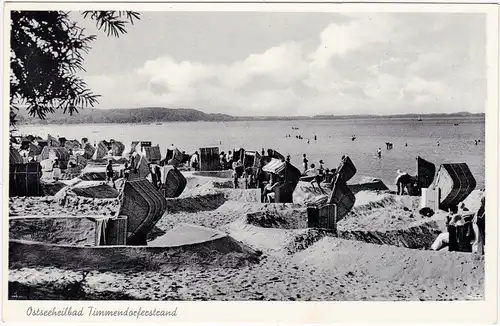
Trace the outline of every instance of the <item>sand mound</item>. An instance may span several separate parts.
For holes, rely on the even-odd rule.
[[[246,214],[245,218],[246,218],[245,222],[252,225],[265,228],[297,229],[306,228],[307,226],[307,212],[305,208],[300,208],[290,209],[286,206],[276,206],[276,207],[264,209],[263,210]]]
[[[330,232],[325,230],[311,229],[301,230],[299,233],[294,234],[293,238],[292,238],[284,245],[283,250],[286,254],[290,255],[305,250],[312,245],[324,237],[333,234]]]
[[[175,213],[170,213],[166,214],[157,222],[157,227],[164,231],[170,230],[180,223],[189,223],[211,228],[220,228],[229,223],[231,223],[240,218],[244,217],[245,214],[249,212],[257,211],[268,204],[255,203],[251,202],[242,203],[234,201],[227,201],[215,210],[206,210],[195,212],[188,212],[182,211]]]
[[[337,234],[338,237],[343,239],[361,241],[369,243],[382,245],[383,244],[408,248],[413,249],[429,249],[436,237],[441,233],[439,223],[435,221],[425,221],[418,225],[399,229],[387,230],[344,230],[339,227]]]
[[[223,227],[224,231],[228,233],[233,238],[255,249],[257,249],[269,254],[281,254],[285,245],[291,241],[301,230],[291,229],[269,228],[265,228],[259,227],[246,223],[246,218],[241,218]]]
[[[338,224],[339,228],[350,229],[376,230],[385,229],[392,229],[404,227],[415,221],[422,219],[422,216],[418,213],[419,205],[419,197],[398,196],[387,193],[381,193],[366,191],[361,191],[356,194],[356,203],[353,209]]]
[[[417,283],[429,286],[428,291],[436,290],[436,286],[446,284],[450,287],[465,287],[470,286],[481,287],[484,280],[484,257],[464,253],[452,252],[439,252],[412,250],[390,246],[381,246],[355,241],[350,241],[332,237],[325,237],[305,250],[295,254],[293,260],[304,264],[313,265],[319,269],[325,269],[333,271],[339,275],[350,273],[353,277],[357,274],[373,276],[380,280],[387,280],[394,283],[407,284]],[[459,270],[455,266],[460,266]]]
[[[81,197],[79,197],[73,194],[65,197],[64,201],[58,200],[55,196],[45,197],[37,197],[9,198],[9,216],[27,216],[31,215],[46,216],[79,216],[86,215],[90,216],[97,215],[112,215],[117,209],[118,204],[116,199],[96,199]]]
[[[379,179],[371,177],[359,175],[355,175],[352,179],[348,181],[348,186],[351,191],[355,194],[360,191],[365,191],[369,190],[374,191],[380,191],[389,190],[389,188]]]
[[[227,234],[217,230],[204,227],[192,224],[180,223],[174,228],[165,233],[164,235],[148,243],[148,246],[153,247],[186,247],[195,245],[212,246],[222,250],[221,253],[226,253],[234,251],[239,252],[246,252],[251,254],[254,252],[245,246],[230,238]]]
[[[25,240],[55,244],[86,245],[94,245],[96,231],[95,222],[87,218],[69,217],[54,217],[50,216],[45,218],[9,218],[9,239]]]
[[[9,264],[10,268],[53,266],[58,268],[74,270],[108,270],[117,271],[127,269],[154,270],[176,270],[180,268],[204,268],[211,267],[238,268],[259,262],[260,254],[227,235],[217,231],[193,225],[182,224],[153,241],[147,246],[99,246],[95,247],[67,245],[49,245],[42,243],[18,240],[9,240]],[[67,257],[73,258],[69,261]]]
[[[46,196],[53,196],[59,191],[67,185],[60,181],[55,181],[41,180],[40,187],[41,185],[42,193]]]
[[[219,207],[226,201],[226,196],[222,193],[213,192],[187,197],[171,198],[167,198],[167,213],[190,212],[194,212],[215,210]]]
[[[114,198],[118,197],[118,191],[114,188],[108,184],[104,182],[86,181],[82,181],[76,185],[71,187],[71,191],[77,195],[77,196],[93,198]]]
[[[260,203],[260,198],[261,196],[260,189],[220,189],[219,191],[223,193],[227,199],[227,200],[236,201],[243,203],[250,202],[256,202]]]

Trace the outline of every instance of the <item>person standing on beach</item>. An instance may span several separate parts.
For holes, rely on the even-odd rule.
[[[472,243],[473,253],[484,255],[485,235],[485,199],[484,195],[481,199],[481,205],[478,211],[474,216],[472,223],[473,229],[475,234],[475,238],[473,244]]]
[[[123,175],[124,179],[128,179],[130,175],[130,167],[128,163],[126,162],[124,166]]]
[[[381,158],[382,153],[381,148],[378,148],[377,153],[378,157]]]
[[[290,163],[291,158],[289,152],[286,157],[286,162],[289,163]]]
[[[114,178],[114,173],[113,169],[112,160],[109,160],[107,165],[106,166],[106,182],[107,182],[111,181],[113,185],[113,188],[117,188],[115,186]]]
[[[194,171],[198,171],[199,163],[198,153],[196,150],[195,152],[191,157],[190,161],[191,165],[191,167]]]
[[[303,167],[304,175],[308,169],[308,160],[305,153],[304,155],[303,153]]]
[[[237,188],[238,186],[238,181],[240,174],[240,170],[242,166],[241,161],[239,160],[237,161],[233,161],[232,165],[233,173],[234,188]]]
[[[322,180],[324,175],[325,170],[324,168],[324,164],[323,160],[319,160],[319,164],[318,173],[321,178]]]
[[[53,173],[53,179],[57,181],[58,180],[61,178],[61,171],[59,162],[58,158],[55,158],[53,161],[52,169]]]

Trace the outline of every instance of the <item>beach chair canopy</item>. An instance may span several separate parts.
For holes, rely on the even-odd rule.
[[[167,165],[160,167],[160,180],[162,185],[161,190],[163,194],[167,198],[174,198],[180,196],[185,188],[187,184],[187,180],[180,171],[176,168],[172,166]]]
[[[9,164],[23,164],[24,162],[23,158],[15,148],[11,148],[10,150],[9,157]]]
[[[352,161],[348,156],[345,156],[342,160],[340,164],[337,169],[337,179],[341,179],[345,182],[349,181],[352,177],[356,174],[357,170]]]
[[[285,170],[286,166],[286,162],[284,162],[278,159],[272,159],[269,163],[265,165],[262,169],[265,172],[273,173],[279,175]]]
[[[128,154],[130,155],[134,153],[135,151],[136,153],[136,149],[140,143],[140,141],[132,141],[131,146],[127,153]]]
[[[155,225],[163,215],[167,208],[167,201],[160,191],[155,188],[154,185],[145,179],[130,180],[125,182],[123,193],[123,197],[120,204],[119,215],[123,215],[127,216],[127,244],[134,245],[140,245],[145,244],[147,234]]]
[[[200,148],[199,153],[199,158],[200,158],[199,162],[200,166],[199,167],[200,171],[213,171],[218,170],[220,169],[220,165],[219,148],[217,147],[203,147],[205,148]]]
[[[29,154],[27,154],[31,157],[40,155],[42,151],[42,147],[34,144],[32,143],[30,143],[29,146]]]
[[[146,158],[149,162],[160,161],[161,159],[161,154],[160,147],[158,146],[151,146],[149,147],[145,147],[143,148],[143,152]]]
[[[337,212],[336,213],[336,217],[337,221],[343,219],[350,211],[353,207],[356,199],[355,196],[348,187],[343,179],[337,178],[334,184],[332,192],[328,200],[327,204],[335,204]]]
[[[466,163],[455,163],[453,164],[442,164],[439,170],[435,181],[434,186],[439,188],[441,192],[440,202],[439,207],[446,210],[450,207],[458,205],[461,202],[475,189],[476,185],[475,179]]]
[[[125,146],[122,142],[116,141],[112,141],[111,144],[112,155],[115,156],[119,156],[123,155],[124,149],[125,151]]]
[[[54,137],[49,134],[48,133],[47,141],[49,146],[56,147],[60,147],[60,143],[58,139]]]
[[[275,150],[271,149],[268,149],[267,152],[267,156],[268,156],[275,159],[281,160],[285,160],[285,157],[281,154]]]
[[[64,147],[68,149],[75,150],[81,149],[82,147],[79,141],[77,140],[68,140],[64,142]]]
[[[291,182],[297,184],[300,179],[301,174],[299,170],[291,164],[287,162],[276,159],[272,159],[269,163],[265,165],[262,169],[265,172],[276,174],[283,178],[285,182]]]
[[[418,183],[419,187],[423,188],[427,188],[432,184],[435,175],[436,169],[434,164],[425,160],[420,157],[417,157],[417,173]]]
[[[69,161],[70,157],[70,155],[68,149],[63,147],[57,147],[45,146],[42,151],[40,155],[42,160],[55,158],[55,157],[59,159],[61,162],[65,162]]]
[[[108,150],[106,143],[105,145],[105,141],[100,141],[97,146],[97,148],[94,154],[93,159],[96,160],[102,159],[104,157],[108,154],[109,148]]]

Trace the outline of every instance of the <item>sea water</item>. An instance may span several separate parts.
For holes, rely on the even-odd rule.
[[[290,154],[292,163],[302,170],[302,155],[306,154],[310,164],[323,160],[325,168],[335,168],[339,163],[342,155],[349,155],[358,170],[358,174],[382,179],[388,185],[393,184],[398,169],[412,174],[416,174],[416,157],[419,156],[435,164],[437,169],[444,163],[467,163],[477,182],[477,188],[484,188],[485,156],[485,120],[476,118],[454,118],[440,119],[424,118],[421,122],[416,119],[374,118],[370,119],[261,121],[237,122],[170,122],[146,124],[96,124],[74,125],[23,125],[18,128],[20,133],[38,135],[44,138],[49,134],[74,139],[88,138],[91,143],[113,139],[122,141],[128,149],[133,140],[145,140],[152,141],[153,145],[159,144],[164,155],[167,148],[173,144],[182,151],[192,153],[201,147],[215,146],[226,152],[235,148],[261,151],[262,148],[272,148],[284,155]],[[386,149],[386,141],[393,144],[393,149]],[[379,148],[383,151],[380,158],[376,155]],[[299,134],[303,139],[296,139]],[[475,140],[479,140],[476,146]]]

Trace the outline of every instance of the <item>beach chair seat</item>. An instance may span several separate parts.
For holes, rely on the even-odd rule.
[[[472,222],[473,214],[471,214],[463,217],[466,223],[463,225],[458,226],[450,225],[447,227],[449,235],[449,251],[468,252],[472,252],[472,244],[475,238]]]
[[[313,228],[319,228],[333,230],[331,231],[336,232],[337,228],[336,211],[336,204],[328,204],[316,205],[311,205],[307,207],[308,227]]]
[[[293,192],[295,188],[296,185],[292,182],[285,182],[285,183],[278,185],[274,188],[274,199],[276,203],[293,203]]]

